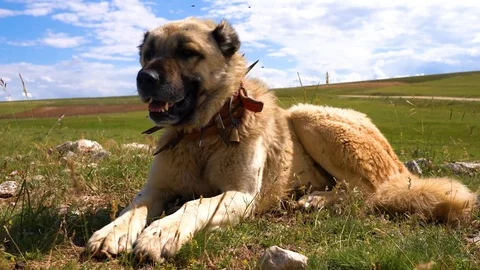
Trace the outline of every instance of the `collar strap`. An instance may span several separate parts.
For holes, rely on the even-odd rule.
[[[202,139],[215,135],[219,135],[226,144],[236,143],[241,142],[238,133],[238,128],[241,123],[241,120],[246,110],[253,112],[261,112],[263,109],[263,102],[255,100],[249,97],[242,81],[239,88],[224,104],[220,110],[207,125],[199,130],[188,133],[178,132],[176,136],[153,154],[155,155],[167,149],[173,149],[181,140],[198,140],[201,147],[202,143]],[[145,131],[142,134],[150,134],[163,128],[155,126]]]

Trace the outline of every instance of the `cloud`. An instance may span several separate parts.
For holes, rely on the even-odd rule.
[[[77,47],[85,43],[86,43],[86,39],[84,37],[78,36],[73,36],[73,37],[65,33],[55,33],[51,31],[48,31],[46,35],[41,41],[45,44],[52,47],[59,48],[70,48]]]
[[[54,80],[48,76],[42,76],[41,75],[40,80],[51,83],[52,82],[54,82]]]
[[[5,43],[12,46],[27,47],[34,46],[38,44],[39,43],[35,40],[32,40],[28,41],[18,41],[20,42],[14,41],[8,41]]]
[[[34,98],[45,98],[76,97],[107,96],[126,95],[132,95],[136,94],[135,76],[139,66],[134,64],[122,67],[113,64],[109,64],[98,62],[90,62],[78,57],[51,65],[38,65],[24,62],[0,65],[0,74],[4,77],[14,78],[8,84],[8,90],[14,99],[22,99],[22,86],[17,73],[21,73],[25,81],[29,93],[35,93]]]
[[[392,77],[398,74],[425,73],[424,68],[436,65],[436,72],[447,72],[453,69],[462,70],[480,69],[480,63],[475,64],[466,58],[474,56],[478,59],[478,48],[473,43],[479,42],[478,36],[472,39],[472,33],[479,33],[478,14],[480,1],[459,1],[454,3],[447,0],[414,2],[406,0],[392,1],[367,0],[361,1],[344,1],[322,0],[316,1],[294,0],[238,0],[234,1],[210,0],[211,6],[204,9],[212,17],[219,19],[224,17],[232,21],[249,53],[261,53],[263,48],[251,44],[261,44],[270,52],[266,55],[276,59],[275,65],[282,59],[288,61],[293,58],[296,67],[282,70],[287,71],[285,82],[294,82],[297,71],[305,76],[322,77],[326,70],[330,72],[332,82]],[[277,81],[273,78],[267,80],[272,85],[276,85]],[[295,52],[287,52],[286,48],[294,48]],[[269,58],[263,58],[266,66]]]
[[[5,9],[0,8],[0,18],[14,16],[19,14],[19,12],[11,10]]]
[[[149,7],[136,0],[128,0],[122,1],[118,0],[110,2],[88,3],[78,2],[70,4],[63,12],[52,16],[53,19],[77,26],[89,29],[93,39],[95,39],[101,44],[90,48],[83,56],[100,60],[111,59],[121,60],[123,58],[136,56],[138,53],[136,47],[141,41],[143,36],[143,32],[167,22],[166,19],[157,17]]]

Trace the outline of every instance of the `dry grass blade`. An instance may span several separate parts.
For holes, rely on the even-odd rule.
[[[9,101],[11,100],[11,96],[9,92],[7,90],[7,84],[1,77],[0,79],[0,85],[5,93],[6,95],[6,100]]]
[[[26,98],[28,99],[28,92],[23,78],[20,72],[19,75],[22,85],[23,92]]]

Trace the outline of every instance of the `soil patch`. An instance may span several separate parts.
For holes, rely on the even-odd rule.
[[[15,115],[10,114],[0,115],[0,119],[10,119],[14,117],[18,119],[25,118],[58,118],[63,115],[68,116],[91,115],[96,115],[112,113],[117,113],[147,110],[147,104],[115,104],[113,105],[82,105],[60,106],[45,106],[39,107],[14,114]]]

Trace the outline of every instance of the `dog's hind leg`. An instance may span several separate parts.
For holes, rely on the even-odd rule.
[[[386,139],[381,133],[364,114],[352,110],[308,105],[298,105],[290,109],[290,118],[293,124],[295,133],[309,155],[321,166],[338,180],[345,182],[346,187],[351,189],[357,187],[365,193],[370,194],[367,201],[372,207],[402,212],[411,212],[418,213],[428,219],[433,219],[451,221],[459,221],[468,220],[472,209],[475,205],[476,195],[465,186],[454,179],[421,179],[411,174],[399,159]]]
[[[358,187],[365,192],[374,192],[376,187],[393,176],[401,174],[408,174],[408,171],[398,159],[388,142],[380,132],[364,114],[352,110],[301,104],[290,109],[290,118],[293,124],[296,135],[311,158],[339,181],[344,181],[348,188]]]

